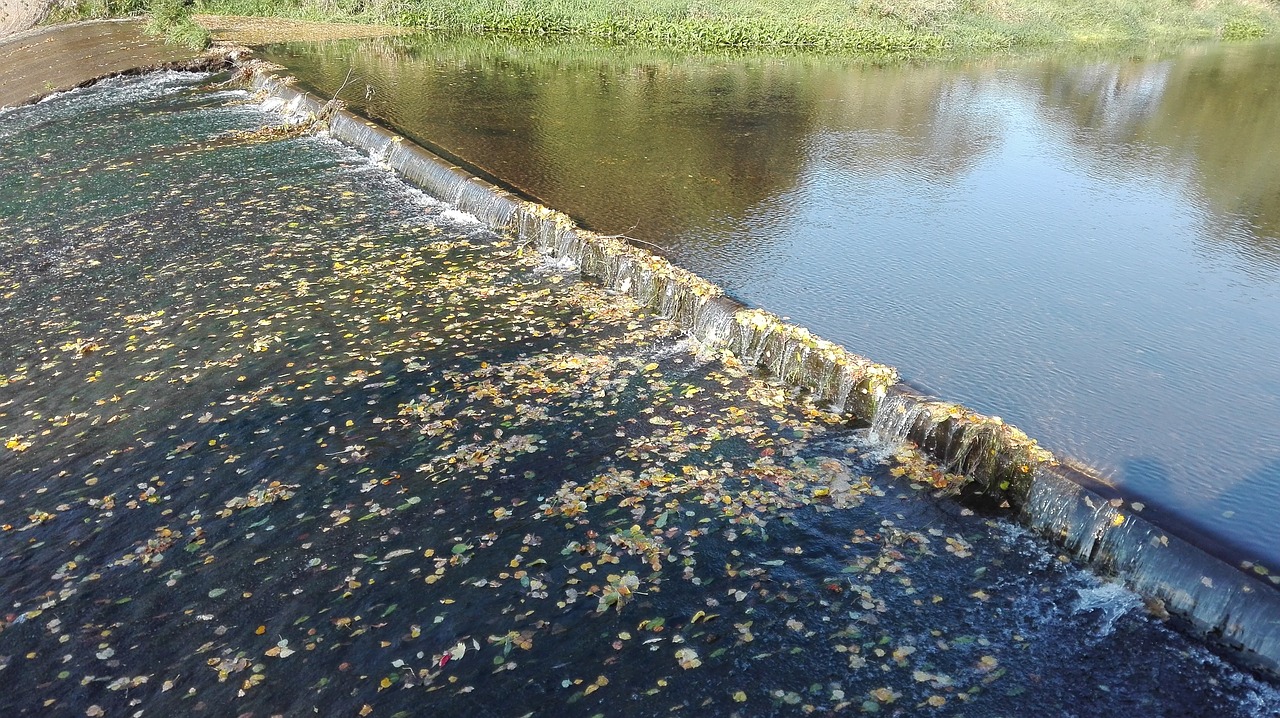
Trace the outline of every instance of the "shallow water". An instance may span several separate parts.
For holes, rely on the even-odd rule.
[[[905,714],[1268,715],[1280,710],[1280,693],[1144,614],[1132,594],[1099,583],[1020,532],[924,494],[917,457],[887,450],[724,357],[696,355],[671,325],[572,277],[398,182],[368,160],[324,139],[245,133],[275,120],[237,92],[206,86],[200,76],[169,74],[106,83],[0,116],[0,572],[0,677],[5,715],[228,714],[414,714],[427,704],[436,712],[666,715],[673,709],[757,716],[846,709]]]
[[[1009,420],[1057,452],[1096,466],[1130,496],[1191,526],[1236,557],[1280,563],[1280,268],[1280,45],[1211,46],[1168,56],[972,62],[912,67],[864,67],[835,59],[685,58],[588,47],[401,39],[271,48],[266,55],[327,96],[348,79],[343,95],[354,107],[605,232],[635,236],[752,304],[777,312],[866,356],[898,366],[906,378],[946,398]]]

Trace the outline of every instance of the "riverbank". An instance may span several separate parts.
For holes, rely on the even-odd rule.
[[[723,48],[756,49],[795,49],[854,54],[920,55],[941,52],[985,52],[1049,46],[1089,47],[1131,43],[1161,43],[1219,39],[1252,39],[1274,34],[1280,27],[1280,7],[1261,0],[1222,0],[1190,4],[1171,0],[1134,0],[1106,3],[1077,0],[987,0],[978,3],[932,0],[790,3],[777,0],[731,0],[714,4],[684,0],[652,0],[628,5],[623,11],[605,0],[572,0],[493,2],[489,0],[411,0],[407,2],[376,0],[360,4],[361,12],[351,12],[320,0],[283,4],[253,0],[201,0],[196,8],[208,14],[284,17],[313,20],[389,24],[421,30],[549,36],[577,36],[618,43],[696,50]]]
[[[215,46],[204,51],[165,41],[145,32],[145,21],[138,19],[96,20],[48,26],[25,31],[0,40],[0,108],[33,103],[53,93],[87,85],[111,76],[167,69],[196,71],[218,69],[244,53],[243,46],[274,42],[327,40],[376,36],[404,33],[402,28],[353,23],[324,23],[274,18],[270,19],[228,16],[195,16],[194,20],[210,33]]]

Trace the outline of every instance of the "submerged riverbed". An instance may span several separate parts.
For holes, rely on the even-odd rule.
[[[1128,495],[1193,540],[1232,557],[1280,565],[1276,528],[1280,523],[1280,289],[1280,172],[1273,161],[1280,136],[1280,45],[1211,46],[1147,59],[1112,57],[867,67],[841,60],[763,57],[694,58],[587,46],[400,38],[271,48],[266,55],[327,97],[348,80],[343,96],[357,108],[603,232],[633,236],[753,304],[783,315],[865,356],[897,366],[906,378],[942,396],[1012,422],[1058,453],[1096,466]]]
[[[931,495],[944,479],[908,450],[883,447],[722,354],[702,355],[672,327],[394,180],[383,168],[331,141],[259,129],[276,121],[240,91],[211,85],[208,77],[174,73],[107,82],[0,115],[0,593],[0,661],[1,705],[9,715],[245,714],[413,715],[427,705],[437,713],[666,715],[672,708],[744,715],[843,710],[905,714],[1268,715],[1280,709],[1279,693],[1161,623],[1132,595],[1073,567],[1018,530]]]

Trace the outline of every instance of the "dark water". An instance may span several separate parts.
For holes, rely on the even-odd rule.
[[[1280,44],[1208,47],[1153,59],[1070,59],[877,68],[813,59],[695,59],[576,47],[512,46],[403,39],[277,47],[267,55],[327,94],[350,78],[344,95],[357,108],[478,167],[601,231],[637,237],[752,304],[768,308],[872,358],[899,366],[905,376],[942,396],[1013,422],[1057,452],[1093,464],[1131,495],[1234,547],[1237,557],[1280,563],[1280,186]]]
[[[888,457],[829,415],[745,370],[730,357],[698,356],[669,323],[642,314],[623,298],[574,280],[460,214],[400,185],[368,160],[322,139],[253,132],[273,117],[197,75],[166,74],[107,83],[0,116],[0,620],[0,711],[5,715],[486,715],[668,715],[672,710],[742,716],[860,711],[897,715],[1275,715],[1280,693],[1146,614],[1135,596],[1078,570],[1021,533],[924,492],[931,469],[911,454]]]

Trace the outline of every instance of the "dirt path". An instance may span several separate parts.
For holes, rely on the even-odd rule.
[[[0,39],[33,27],[43,18],[51,4],[48,0],[0,0]]]

